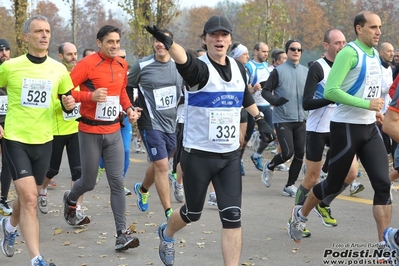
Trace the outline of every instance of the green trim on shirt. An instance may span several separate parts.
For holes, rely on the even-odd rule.
[[[347,75],[357,64],[358,60],[358,56],[355,50],[351,46],[347,45],[339,52],[335,60],[327,81],[324,93],[324,98],[338,103],[356,107],[366,109],[370,109],[370,101],[350,95],[341,89],[342,84],[345,79]],[[364,44],[357,39],[356,38],[355,42],[361,49],[363,51],[370,56],[374,55],[373,49]]]

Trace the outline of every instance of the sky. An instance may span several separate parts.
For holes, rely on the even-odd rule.
[[[194,7],[207,6],[214,7],[220,1],[224,2],[222,1],[224,0],[179,0],[180,6],[183,8],[189,8]],[[61,14],[65,16],[68,16],[68,7],[63,0],[47,0],[54,3],[59,9]],[[11,0],[0,0],[0,4],[3,4],[9,8],[11,7]],[[116,6],[115,4],[110,4],[111,0],[103,0],[106,4],[107,9],[108,8],[112,8]],[[245,3],[245,0],[229,0],[231,2]],[[41,0],[39,0],[28,0],[28,2],[37,2]],[[76,1],[79,3],[79,0]]]
[[[206,6],[215,7],[218,2],[218,0],[180,0],[180,6],[189,8],[193,7]],[[47,0],[54,3],[61,11],[65,8],[67,8],[67,7],[63,0]],[[3,3],[7,6],[9,6],[11,2],[11,0],[0,0],[0,4],[1,2]],[[244,0],[230,0],[230,2],[236,2],[243,3],[246,1]],[[107,0],[103,0],[107,5],[108,6],[113,6],[116,4],[110,5]],[[41,0],[39,0],[32,0],[37,2]]]

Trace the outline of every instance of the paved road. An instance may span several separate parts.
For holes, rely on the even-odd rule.
[[[288,237],[286,225],[294,199],[282,195],[282,190],[287,178],[287,172],[276,172],[272,186],[268,189],[261,184],[259,171],[255,169],[249,158],[251,151],[247,149],[245,157],[246,174],[243,178],[243,205],[242,209],[243,241],[243,249],[241,257],[241,265],[336,265],[336,263],[323,262],[323,254],[326,249],[337,252],[366,249],[374,250],[372,246],[377,240],[377,236],[371,203],[373,192],[366,177],[358,179],[367,187],[358,197],[349,197],[349,192],[345,191],[332,205],[333,216],[338,219],[338,225],[335,229],[323,226],[319,218],[312,214],[306,226],[313,232],[311,237],[303,240],[300,244],[296,244]],[[166,220],[154,186],[150,189],[151,195],[149,200],[150,208],[148,213],[142,213],[137,208],[135,195],[127,197],[127,223],[134,225],[141,243],[138,248],[122,252],[114,252],[115,237],[114,226],[110,205],[108,184],[105,175],[95,189],[85,195],[84,205],[89,209],[85,212],[92,217],[92,223],[84,229],[69,227],[62,218],[62,193],[69,188],[70,182],[66,159],[62,162],[62,172],[56,177],[57,187],[48,192],[50,211],[47,215],[39,214],[41,233],[41,251],[47,260],[53,260],[58,266],[101,265],[119,266],[126,265],[163,265],[158,258],[158,247],[159,241],[156,231],[159,224]],[[179,242],[176,246],[176,265],[192,266],[213,265],[223,265],[220,244],[221,225],[217,208],[205,205],[201,220],[188,226],[176,235]],[[131,153],[131,163],[125,185],[131,189],[136,182],[141,182],[148,165],[145,154]],[[0,266],[16,265],[29,265],[29,256],[22,237],[18,237],[16,245],[17,251],[13,258],[0,257]],[[399,227],[397,208],[394,204],[393,224]],[[176,210],[180,204],[173,200],[173,206]],[[265,157],[271,158],[270,152],[265,152]],[[394,192],[394,199],[399,197],[399,193]],[[357,258],[357,265],[363,265]],[[345,248],[345,243],[353,248]]]

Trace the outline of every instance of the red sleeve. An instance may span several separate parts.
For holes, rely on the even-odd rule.
[[[81,86],[83,82],[85,82],[88,78],[88,72],[90,68],[89,64],[86,62],[90,60],[87,57],[87,59],[79,61],[75,67],[72,70],[70,74],[73,84],[75,88],[79,86],[81,90],[77,91],[72,90],[72,95],[74,98],[76,102],[91,102],[92,94],[93,93],[83,86]]]
[[[76,102],[87,102],[87,101],[91,102],[92,96],[92,92],[83,91],[71,90],[71,93]]]
[[[392,99],[393,99],[399,82],[399,74],[395,79],[391,86],[390,86],[389,90],[389,94],[391,98]]]

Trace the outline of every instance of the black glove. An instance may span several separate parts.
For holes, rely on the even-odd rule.
[[[173,43],[173,41],[171,37],[167,35],[162,32],[155,26],[146,26],[145,29],[156,38],[159,42],[163,43],[167,51],[169,49]]]
[[[269,126],[263,118],[262,119],[258,119],[256,122],[258,127],[258,130],[261,136],[262,141],[269,143],[275,140],[276,138],[276,136],[273,129]]]
[[[289,102],[289,100],[283,97],[281,97],[277,98],[274,102],[274,106],[280,106],[288,102]]]

